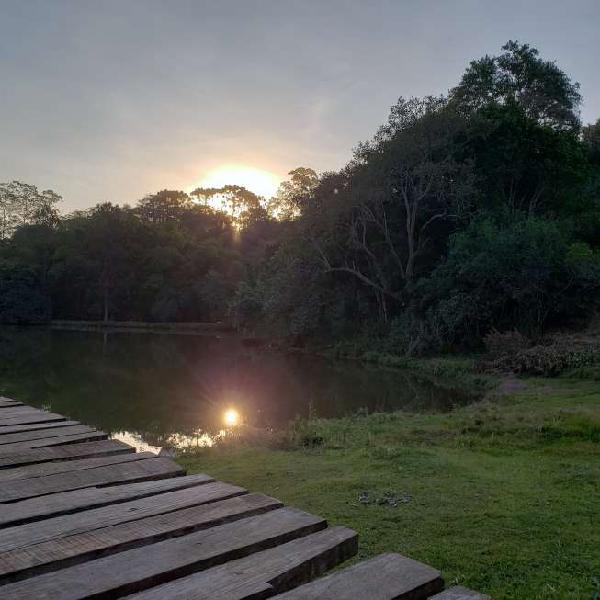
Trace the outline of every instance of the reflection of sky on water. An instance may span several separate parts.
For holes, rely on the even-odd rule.
[[[0,328],[0,394],[59,413],[107,432],[120,439],[128,435],[138,439],[123,440],[141,449],[209,447],[222,438],[227,427],[226,415],[234,408],[244,429],[256,434],[281,430],[296,418],[319,417],[324,418],[400,410],[412,412],[440,412],[476,400],[478,392],[457,388],[442,381],[406,371],[369,367],[362,364],[248,348],[235,336],[205,336],[121,333],[104,335],[97,332],[60,331],[43,328]]]

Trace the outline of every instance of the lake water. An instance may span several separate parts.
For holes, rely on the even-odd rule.
[[[232,336],[223,337],[119,332],[109,334],[33,328],[0,328],[0,394],[37,406],[46,408],[104,430],[141,448],[178,447],[213,444],[226,429],[223,414],[234,409],[246,425],[257,428],[281,428],[295,418],[312,416],[329,417],[404,409],[412,411],[445,411],[477,399],[476,395],[407,371],[367,367],[356,363],[251,349]]]

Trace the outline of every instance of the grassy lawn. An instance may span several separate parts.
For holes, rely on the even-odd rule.
[[[289,446],[272,447],[235,443],[178,458],[190,472],[202,472],[280,498],[283,502],[326,517],[330,523],[349,526],[360,532],[360,559],[383,552],[396,551],[440,568],[448,585],[457,583],[489,593],[496,599],[591,599],[600,593],[600,386],[596,381],[558,380],[528,380],[526,389],[507,396],[491,397],[478,404],[443,415],[390,414],[322,421],[296,426]],[[315,442],[314,447],[303,447],[302,442]]]

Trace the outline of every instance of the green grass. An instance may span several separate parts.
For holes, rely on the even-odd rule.
[[[393,550],[440,568],[448,585],[457,583],[489,593],[496,599],[592,599],[600,590],[600,391],[595,381],[555,380],[529,380],[525,390],[508,397],[494,397],[446,415],[389,414],[295,424],[289,449],[231,444],[178,458],[190,472],[202,472],[280,498],[283,502],[326,517],[330,523],[349,526],[360,532],[360,559]],[[384,498],[391,493],[403,500],[396,505],[359,503],[359,495],[367,490],[372,498]],[[324,442],[315,448],[302,448],[301,440],[315,440]]]

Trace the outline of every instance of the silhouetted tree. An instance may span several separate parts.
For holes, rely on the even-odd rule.
[[[262,199],[252,192],[241,186],[231,185],[227,185],[221,188],[198,188],[191,192],[191,196],[197,201],[202,204],[230,215],[235,225],[239,228],[247,227],[252,222],[267,218],[267,212]]]
[[[0,240],[10,237],[17,227],[33,223],[55,225],[58,219],[56,204],[61,200],[60,196],[51,190],[39,192],[36,186],[16,181],[6,183],[0,183]]]
[[[450,98],[460,106],[472,111],[476,111],[492,103],[503,105],[515,105],[521,108],[526,116],[541,124],[560,130],[576,129],[580,126],[579,115],[579,107],[581,100],[578,83],[573,83],[569,78],[554,62],[542,60],[537,49],[512,40],[502,47],[503,53],[497,56],[486,56],[471,63],[462,78],[460,84],[451,91]]]

